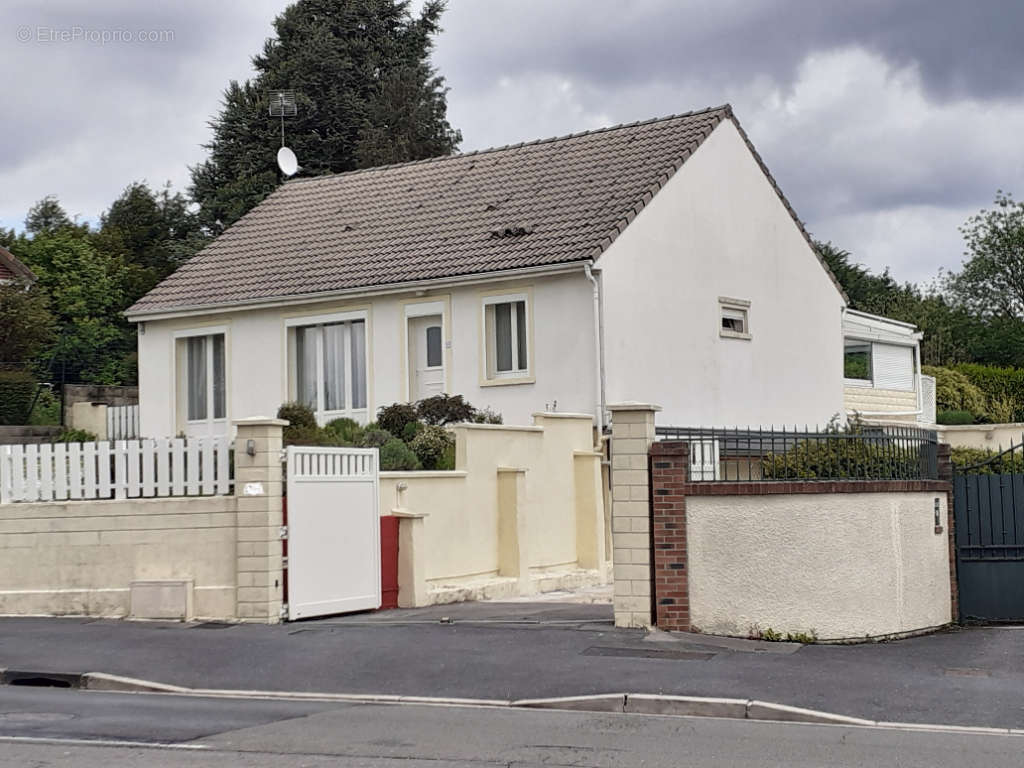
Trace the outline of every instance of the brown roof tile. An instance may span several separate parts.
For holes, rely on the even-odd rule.
[[[550,266],[595,258],[604,250],[721,121],[732,116],[728,105],[698,112],[495,149],[287,182],[128,310],[129,315],[258,303],[278,299],[532,267]]]

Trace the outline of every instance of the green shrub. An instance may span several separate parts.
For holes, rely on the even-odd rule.
[[[403,442],[396,438],[392,438],[380,448],[380,468],[384,471],[408,471],[421,469],[421,465],[417,455]]]
[[[1024,419],[1024,369],[967,363],[953,366],[954,371],[964,376],[982,392],[986,402],[986,416],[988,421],[1002,423]]]
[[[925,366],[921,371],[926,375],[933,376],[936,381],[936,406],[939,411],[968,411],[976,418],[984,418],[986,414],[986,399],[980,388],[972,383],[965,374],[958,370],[948,368]]]
[[[357,446],[361,445],[365,429],[354,420],[349,418],[338,418],[327,423],[324,427],[323,430],[338,442],[334,444],[344,446]]]
[[[368,429],[364,431],[361,443],[362,447],[374,447],[381,448],[386,444],[395,438],[392,434],[385,430],[378,428],[376,429]]]
[[[502,415],[494,411],[493,411],[489,407],[476,411],[472,420],[474,423],[491,424],[495,424],[499,425],[503,423]]]
[[[936,420],[939,425],[967,425],[975,423],[975,416],[971,412],[959,410],[947,411],[941,410],[937,412]]]
[[[37,382],[31,374],[25,371],[0,371],[0,425],[24,425],[28,423],[30,411],[37,387]]]
[[[287,420],[290,424],[283,429],[283,441],[285,445],[323,445],[328,444],[328,439],[318,427],[313,410],[309,406],[296,402],[287,402],[280,406],[277,413],[277,418]]]
[[[59,425],[61,421],[61,411],[60,400],[47,386],[39,391],[35,406],[30,414],[28,424],[33,425],[50,426]]]
[[[428,425],[422,429],[409,445],[418,458],[424,469],[431,470],[439,469],[449,447],[454,445],[454,440],[451,434],[440,425]]]
[[[1024,472],[1024,454],[1018,450],[1008,454],[1000,454],[996,451],[985,449],[956,447],[951,450],[951,460],[954,466],[959,468],[970,467],[987,462],[995,457],[1000,456],[995,461],[973,468],[971,473],[982,474],[1011,474]]]
[[[418,421],[416,409],[413,405],[406,403],[394,403],[390,405],[381,407],[378,412],[378,423],[380,428],[387,431],[393,436],[401,436],[407,424]]]
[[[71,443],[94,442],[98,439],[96,434],[83,429],[78,429],[66,428],[53,438],[53,442],[60,443]]]
[[[401,435],[401,439],[408,444],[411,444],[418,434],[423,430],[425,425],[421,422],[417,421],[415,422],[411,422],[406,425]]]
[[[419,401],[416,406],[416,411],[419,418],[428,425],[443,425],[454,423],[473,422],[477,411],[461,395],[452,395],[441,394]]]

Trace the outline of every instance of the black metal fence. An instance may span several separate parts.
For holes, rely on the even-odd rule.
[[[656,427],[657,439],[688,442],[690,449],[689,478],[691,482],[735,482],[813,480],[921,480],[938,478],[937,437],[936,432],[911,426],[873,426],[858,424],[843,427],[809,428],[722,428]]]

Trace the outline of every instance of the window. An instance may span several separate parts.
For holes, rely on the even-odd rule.
[[[427,367],[433,368],[442,366],[442,330],[441,326],[431,326],[426,329],[426,361]]]
[[[187,421],[194,422],[222,419],[226,417],[225,355],[224,334],[213,334],[202,336],[190,336],[185,339],[186,351],[186,403]]]
[[[844,377],[851,380],[872,382],[872,352],[871,343],[847,339],[844,344]]]
[[[516,295],[514,296],[496,296],[485,299],[484,316],[486,347],[486,379],[529,378],[529,332],[527,295]]]
[[[297,325],[292,328],[293,360],[292,364],[294,397],[314,410],[321,423],[341,416],[364,417],[367,405],[366,338],[366,319],[354,319]]]
[[[719,297],[720,315],[719,335],[728,338],[750,339],[748,312],[751,303],[745,300]]]

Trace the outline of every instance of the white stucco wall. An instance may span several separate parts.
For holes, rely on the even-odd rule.
[[[998,424],[938,426],[939,441],[948,443],[955,448],[973,448],[994,451],[1000,451],[1008,449],[1012,445],[1018,445],[1024,442],[1024,423],[1004,423]]]
[[[822,423],[843,410],[841,297],[730,121],[723,121],[598,261],[603,283],[608,403],[630,400],[661,404],[658,423],[678,425],[722,425]],[[751,340],[720,337],[720,296],[751,301],[749,315]]]
[[[142,434],[148,438],[175,435],[181,427],[176,410],[174,332],[208,326],[226,326],[227,419],[274,415],[279,405],[288,399],[286,318],[356,310],[368,311],[368,404],[371,415],[381,406],[407,399],[403,327],[406,303],[444,301],[449,308],[445,331],[448,393],[464,395],[475,407],[490,407],[502,414],[507,424],[528,424],[532,413],[557,404],[557,410],[592,413],[595,409],[592,287],[581,270],[569,274],[502,283],[487,283],[426,292],[419,296],[413,293],[225,313],[145,323],[145,333],[139,336],[140,416]],[[527,292],[532,293],[533,382],[494,386],[482,385],[480,359],[482,302],[483,294]]]
[[[914,492],[902,493],[806,494],[749,496],[689,496],[686,501],[690,605],[693,626],[707,633],[748,636],[753,629],[813,633],[821,639],[860,639],[936,627],[951,622],[948,534],[934,530],[934,499],[940,500],[940,520],[946,521],[946,493]]]

